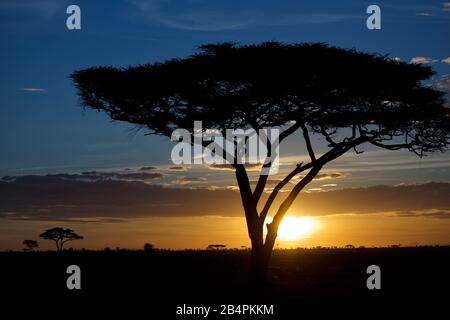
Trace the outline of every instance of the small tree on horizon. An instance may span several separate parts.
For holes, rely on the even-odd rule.
[[[280,128],[279,144],[289,137],[295,137],[298,147],[305,146],[309,160],[305,163],[299,163],[263,198],[268,180],[267,172],[272,166],[270,148],[260,174],[253,189],[245,164],[239,163],[234,153],[228,163],[234,170],[240,193],[251,245],[250,277],[254,283],[265,282],[269,263],[280,223],[296,198],[327,164],[352,150],[358,155],[361,145],[366,144],[389,150],[407,149],[421,157],[427,153],[446,150],[449,142],[450,113],[444,99],[444,93],[422,84],[435,73],[427,66],[396,61],[385,56],[338,48],[321,43],[288,44],[273,42],[266,43],[240,46],[230,43],[202,45],[198,53],[185,58],[127,68],[95,67],[75,72],[71,75],[84,106],[104,112],[113,120],[125,121],[149,130],[149,133],[171,137],[175,129],[184,128],[194,135],[193,121],[202,121],[203,127],[225,133],[227,129],[253,129],[258,134],[262,128]],[[318,154],[310,135],[318,136],[328,143],[328,149]],[[288,184],[293,184],[292,189],[281,192]],[[210,146],[215,141],[204,141],[204,147]],[[281,204],[274,208],[275,200],[281,198]],[[268,215],[274,217],[269,223]]]
[[[150,243],[145,243],[144,246],[144,251],[146,252],[150,252],[154,250],[154,245]]]
[[[57,251],[61,251],[63,250],[63,246],[66,242],[71,241],[83,239],[84,237],[77,234],[71,229],[66,229],[59,227],[54,227],[56,228],[49,229],[40,235],[41,238],[54,241],[56,243]]]
[[[207,250],[211,250],[211,249],[215,250],[224,249],[226,248],[226,245],[222,244],[210,244],[207,246]]]
[[[39,247],[38,242],[35,240],[24,240],[23,243],[23,245],[26,247],[22,249],[25,251],[31,252],[35,249]]]

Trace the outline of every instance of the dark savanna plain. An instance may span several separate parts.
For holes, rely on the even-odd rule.
[[[177,316],[176,311],[179,306],[209,306],[217,311],[210,314],[207,318],[290,319],[306,316],[323,316],[372,317],[386,315],[410,316],[421,314],[436,318],[445,311],[448,298],[447,289],[450,284],[448,273],[450,265],[450,247],[414,247],[413,248],[299,249],[275,250],[270,267],[270,285],[256,290],[248,286],[247,275],[249,252],[245,250],[209,251],[107,251],[63,252],[1,253],[1,272],[8,275],[3,279],[2,289],[9,294],[4,298],[6,310],[20,301],[28,301],[34,313],[44,313],[49,308],[70,311],[71,315],[98,314],[126,315],[136,317],[147,314],[149,318],[178,319],[197,319],[203,316]],[[223,304],[236,306],[241,305],[273,306],[273,315],[238,314],[228,315],[221,314]],[[82,290],[67,290],[65,268],[76,262],[82,269]],[[368,290],[366,286],[366,267],[374,263],[380,265],[382,272],[381,290]],[[14,307],[10,310],[19,314],[32,311]]]
[[[375,6],[347,1],[179,1],[141,0],[108,2],[40,0],[0,1],[0,272],[1,308],[18,318],[23,314],[84,318],[113,316],[156,319],[289,319],[354,316],[359,318],[421,315],[430,320],[446,314],[450,271],[450,45],[447,38],[450,25],[450,3],[441,1],[382,1]],[[238,132],[227,144],[221,138],[231,131]]]

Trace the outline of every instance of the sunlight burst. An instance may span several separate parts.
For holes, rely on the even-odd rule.
[[[279,227],[278,234],[278,238],[284,240],[295,240],[303,238],[309,235],[314,232],[317,227],[317,223],[316,220],[310,217],[296,217],[286,216],[282,221]]]

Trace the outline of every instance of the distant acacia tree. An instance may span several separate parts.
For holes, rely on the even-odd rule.
[[[209,250],[214,249],[222,249],[226,248],[226,245],[222,244],[211,244],[207,246],[208,251]]]
[[[175,128],[184,128],[194,135],[193,121],[202,121],[204,128],[215,129],[223,133],[228,129],[253,129],[258,133],[260,128],[280,128],[279,143],[291,136],[296,139],[298,147],[304,145],[310,160],[306,163],[298,163],[270,192],[267,197],[262,197],[268,180],[267,171],[272,165],[270,148],[256,184],[252,189],[246,166],[238,162],[235,155],[227,160],[234,169],[240,193],[252,247],[250,269],[251,279],[258,283],[265,281],[270,257],[276,240],[279,224],[301,191],[313,180],[325,165],[351,150],[360,153],[358,146],[369,144],[388,150],[406,149],[420,156],[430,152],[446,150],[449,142],[450,113],[445,104],[443,93],[423,84],[434,72],[427,66],[396,61],[385,56],[338,48],[319,43],[288,44],[269,42],[261,44],[240,46],[230,43],[203,45],[198,53],[183,59],[174,59],[164,62],[125,68],[96,67],[74,72],[72,76],[84,106],[105,112],[114,120],[125,121],[147,129],[152,133],[170,137]],[[316,135],[327,141],[328,149],[318,154],[310,135]],[[284,195],[281,204],[273,210],[274,201]],[[291,183],[295,185],[287,192],[279,192]],[[210,146],[214,141],[204,141],[204,146]],[[266,220],[269,214],[274,217],[269,224]]]
[[[23,250],[26,251],[32,252],[35,249],[39,247],[38,242],[35,240],[24,240],[23,243],[24,247],[25,246]]]
[[[71,241],[83,239],[83,236],[81,236],[77,234],[71,229],[66,229],[59,227],[54,227],[56,228],[49,229],[40,235],[40,237],[47,240],[51,240],[55,242],[58,251],[62,251],[63,250],[63,246],[66,242]]]
[[[145,252],[149,252],[153,251],[154,247],[154,245],[150,243],[145,243],[144,246],[144,250]]]

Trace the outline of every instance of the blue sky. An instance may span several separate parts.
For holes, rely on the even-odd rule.
[[[121,168],[153,164],[169,164],[171,144],[165,138],[144,136],[142,132],[136,132],[127,124],[111,123],[105,115],[81,109],[68,74],[76,70],[96,65],[127,66],[185,56],[194,52],[197,45],[213,42],[232,41],[243,43],[254,43],[270,40],[290,42],[314,41],[371,52],[384,53],[409,61],[415,57],[430,58],[433,67],[438,73],[436,81],[450,72],[450,64],[440,61],[450,56],[448,33],[450,29],[450,6],[441,1],[378,1],[374,3],[355,1],[203,1],[199,0],[181,1],[152,0],[78,1],[73,2],[50,0],[2,0],[0,4],[0,139],[0,175],[15,175],[35,173],[78,172],[83,170]],[[70,4],[79,4],[82,14],[82,30],[70,31],[66,29],[66,7]],[[370,31],[366,28],[366,9],[369,4],[380,5],[382,15],[382,30]],[[450,179],[448,170],[434,178],[428,174],[423,180]],[[410,159],[410,155],[398,154],[398,159]],[[450,159],[447,155],[439,161]]]

